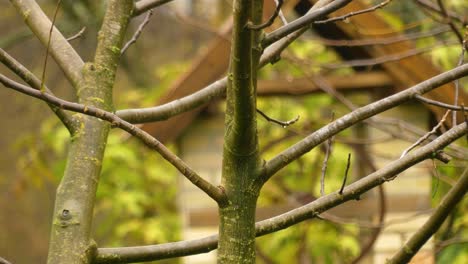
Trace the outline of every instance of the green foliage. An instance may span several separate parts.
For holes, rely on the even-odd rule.
[[[352,225],[336,225],[327,221],[312,220],[267,236],[257,239],[260,251],[264,253],[274,263],[297,263],[302,256],[308,259],[313,263],[347,263],[359,254],[359,247],[358,228]],[[262,137],[261,143],[262,157],[269,159],[311,132],[330,122],[331,118],[331,112],[343,112],[342,107],[336,104],[331,97],[323,94],[318,94],[296,98],[275,97],[259,98],[258,105],[260,109],[268,109],[267,114],[271,117],[281,120],[289,120],[300,114],[301,118],[295,125],[284,128],[260,118],[258,124],[259,133]],[[299,204],[304,201],[309,202],[316,197],[320,197],[320,184],[321,170],[324,158],[324,145],[317,147],[300,159],[276,174],[264,187],[258,202],[259,207],[277,206],[293,201]],[[352,152],[349,146],[335,142],[333,147],[334,149],[329,159],[326,177],[325,192],[329,193],[339,189],[342,183],[347,161],[347,154]],[[262,263],[262,257],[258,257],[257,262]],[[349,131],[344,131],[341,135],[349,134]],[[264,263],[270,263],[264,259]]]
[[[460,264],[465,263],[468,261],[468,204],[468,200],[466,196],[457,206],[436,234],[436,250],[437,248],[436,262],[441,264],[450,263]],[[433,207],[438,206],[447,193],[452,187],[466,168],[466,164],[462,163],[461,166],[456,166],[456,163],[452,162],[452,164],[446,165],[436,161],[436,167],[434,170],[433,186],[434,192],[432,199],[432,203]],[[459,144],[466,145],[466,141],[462,140],[459,140]]]
[[[324,263],[328,264],[349,263],[359,252],[359,245],[356,238],[358,235],[358,229],[351,226],[340,226],[318,220],[305,222],[300,224],[278,232],[273,235],[270,235],[257,239],[259,246],[259,250],[268,256],[273,263],[300,263],[300,259],[307,259],[312,263]],[[269,262],[262,262],[258,257],[258,263],[271,263]]]
[[[107,243],[114,245],[128,245],[129,241],[141,241],[145,244],[169,242],[179,239],[180,223],[178,219],[176,203],[177,177],[176,171],[154,152],[134,141],[129,141],[124,133],[112,133],[109,138],[102,170],[101,182],[97,193],[98,201],[95,211],[98,218],[102,215],[102,228],[96,228],[97,237],[105,237]]]
[[[447,247],[437,255],[437,263],[444,264],[464,264],[468,262],[468,252],[466,244],[466,242],[462,243],[456,244],[451,245]]]
[[[155,244],[179,240],[181,227],[176,204],[177,178],[179,173],[153,151],[134,140],[129,139],[126,133],[113,130],[109,137],[104,160],[99,188],[97,194],[97,202],[95,206],[95,222],[94,226],[95,238],[99,245],[112,246],[124,246],[142,244]],[[68,131],[58,124],[56,120],[52,119],[43,123],[38,135],[29,134],[16,143],[16,149],[26,149],[26,153],[19,159],[18,164],[24,174],[24,180],[37,188],[41,188],[46,181],[55,185],[59,183],[66,164],[67,143],[69,139]]]
[[[446,2],[448,2],[449,7],[457,9],[457,11],[459,10],[463,10],[463,8],[468,8],[468,2],[464,0],[450,0]]]
[[[460,55],[460,47],[456,46],[450,46],[446,47],[440,47],[432,51],[432,57],[433,61],[436,65],[440,65],[443,69],[450,69],[456,66],[458,59]]]

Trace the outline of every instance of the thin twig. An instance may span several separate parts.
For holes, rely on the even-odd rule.
[[[351,153],[348,153],[348,156],[346,168],[342,184],[340,189],[338,193],[341,195],[342,195],[346,184],[347,179],[350,166],[351,157]]]
[[[447,11],[447,10],[442,0],[437,0],[438,5],[440,9],[441,13],[444,17],[445,23],[447,23],[450,27],[458,39],[460,43],[461,44],[462,44],[464,39],[462,35],[458,30],[456,26],[453,22]]]
[[[416,99],[421,102],[432,105],[447,109],[454,111],[461,111],[468,110],[468,108],[462,106],[452,105],[444,103],[434,100],[426,98],[420,95],[415,95],[415,99]]]
[[[41,86],[41,81],[31,72],[24,66],[14,58],[5,51],[0,48],[0,62],[1,62],[14,73],[24,81],[36,90],[40,90]],[[75,124],[73,123],[71,115],[58,107],[49,104],[50,109],[55,113],[69,131],[72,132],[75,128]],[[47,93],[53,94],[51,90],[44,84],[44,92]]]
[[[423,136],[419,139],[413,144],[411,146],[404,150],[400,157],[400,158],[404,157],[407,153],[419,145],[424,141],[430,137],[431,135],[435,135],[436,134],[438,129],[442,126],[451,110],[447,110],[446,112],[436,126],[434,126],[432,130],[428,132]]]
[[[374,246],[383,230],[384,226],[384,222],[386,217],[387,211],[387,203],[386,194],[385,190],[384,185],[378,185],[378,202],[379,206],[378,219],[378,223],[379,227],[372,230],[369,238],[366,243],[361,245],[360,254],[349,264],[356,264],[361,263],[361,260],[371,253],[372,253]],[[369,153],[366,149],[361,147],[356,147],[356,155],[360,155],[364,165],[366,165],[373,172],[378,171],[377,167],[374,163]]]
[[[50,54],[64,73],[66,77],[72,84],[73,88],[77,89],[82,78],[82,70],[85,63],[76,51],[61,33],[58,29],[54,27],[52,38],[50,42]],[[51,35],[49,33],[52,23],[37,3],[39,1],[27,0],[9,0],[12,4],[21,15],[31,31],[42,44],[44,48],[48,46],[48,40]]]
[[[468,115],[466,111],[465,110],[463,103],[462,104],[463,110],[462,114],[463,113],[464,120],[467,125],[468,125]],[[465,143],[468,143],[468,132],[467,130],[466,140],[467,142]]]
[[[40,90],[41,92],[45,92],[44,83],[45,85],[46,71],[47,65],[50,48],[51,41],[53,30],[54,28],[57,15],[62,1],[60,0],[58,0],[51,25],[49,32],[48,40],[47,44],[46,51],[43,68],[41,81]]]
[[[69,41],[69,42],[81,37],[84,33],[86,31],[86,27],[83,27],[80,31],[68,38],[67,37],[67,41]]]
[[[423,8],[419,9],[424,13],[424,15],[430,19],[434,22],[438,23],[439,24],[446,24],[441,17],[440,19],[440,14],[439,12],[435,12],[432,10],[423,5],[418,2],[417,4],[418,4]],[[451,29],[450,30],[451,32]]]
[[[454,87],[455,91],[454,92],[454,105],[456,106],[458,105],[459,95],[459,79],[456,79],[454,83]],[[462,65],[464,61],[465,49],[465,45],[462,44],[462,48],[457,65],[458,66]],[[457,114],[458,113],[454,112],[452,114],[452,125],[455,126],[457,122]]]
[[[277,0],[277,5],[275,10],[271,17],[264,23],[258,25],[254,25],[253,23],[249,21],[246,26],[250,29],[255,30],[260,30],[268,27],[272,25],[274,21],[281,11],[281,8],[283,4],[283,0]]]
[[[417,140],[424,135],[426,131],[400,119],[392,118],[384,117],[386,118],[380,117],[377,120],[375,116],[369,124],[377,129],[389,134],[396,138],[412,143]],[[451,150],[451,155],[459,159],[466,160],[466,149],[457,145],[453,145],[446,148]],[[437,136],[432,136],[428,139],[435,140]],[[392,127],[397,129],[389,129],[388,126]]]
[[[285,128],[295,123],[299,120],[300,116],[299,115],[295,118],[291,120],[287,121],[283,121],[277,120],[273,118],[270,117],[260,110],[258,109],[256,109],[257,112],[268,121],[271,122],[278,124],[284,128]]]
[[[149,23],[150,19],[153,14],[153,10],[152,9],[148,11],[146,16],[142,23],[141,23],[132,37],[124,46],[121,51],[121,55],[123,55],[128,48],[133,44],[136,43],[137,40],[141,34],[146,25]]]
[[[432,163],[434,171],[434,174],[436,178],[436,186],[435,184],[434,189],[432,194],[432,198],[434,198],[437,192],[439,185],[440,179],[439,172],[438,172],[436,164],[434,159],[432,159]]]
[[[283,25],[287,25],[288,23],[288,22],[283,13],[281,9],[279,11],[278,17],[279,16],[283,24]],[[279,5],[279,1],[281,0],[275,0],[276,5],[278,6]]]
[[[429,10],[436,13],[440,15],[442,15],[442,12],[438,6],[434,3],[430,1],[426,0],[414,0],[414,1],[425,9]],[[461,23],[466,23],[466,19],[453,12],[448,12],[448,15],[453,19]]]
[[[338,21],[342,20],[342,21],[346,20],[351,17],[354,16],[371,12],[373,12],[378,9],[382,8],[392,1],[393,0],[386,0],[383,2],[379,3],[379,4],[369,8],[353,12],[351,12],[341,16],[331,18],[324,20],[315,21],[314,24],[323,24]]]
[[[320,184],[321,183],[320,188],[321,197],[325,195],[325,177],[327,169],[328,162],[330,154],[332,151],[332,145],[334,138],[333,136],[328,139],[327,140],[325,157],[322,165],[321,178]],[[334,120],[334,112],[332,112],[331,122],[335,121]]]

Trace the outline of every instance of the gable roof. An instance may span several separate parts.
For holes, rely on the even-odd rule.
[[[365,72],[360,67],[355,68],[356,72],[352,77],[353,82],[340,80],[332,77],[327,77],[328,81],[337,89],[376,88],[393,85],[396,91],[400,91],[441,73],[432,63],[429,59],[421,55],[415,55],[396,61],[385,62],[376,67],[379,71]],[[227,22],[222,28],[218,35],[213,38],[205,51],[197,57],[187,73],[179,78],[159,100],[158,104],[165,103],[188,95],[201,89],[220,78],[226,73],[229,62],[231,22]],[[369,38],[362,32],[367,31],[379,31],[388,32],[393,29],[375,12],[371,12],[352,17],[351,22],[346,23],[342,22],[314,25],[314,30],[323,37],[334,39],[356,39]],[[337,46],[336,51],[344,60],[355,59],[369,59],[409,52],[415,48],[414,43],[409,40],[404,40],[393,44],[341,48]],[[196,117],[205,106],[201,106],[189,112],[184,113],[164,121],[144,124],[143,129],[163,142],[169,141],[176,138]],[[285,81],[264,81],[260,80],[258,84],[258,91],[259,95],[267,93],[289,94],[306,93],[316,91],[317,87],[312,82],[305,80],[294,80],[294,86],[298,89],[290,90],[291,82]],[[450,83],[424,95],[434,100],[450,103],[454,102],[454,85]],[[369,7],[361,1],[353,1],[344,8],[332,14],[338,16]],[[299,15],[305,14],[315,0],[298,0],[291,5]],[[446,110],[430,105],[426,106],[440,118]],[[274,9],[274,0],[265,1],[265,11],[272,13]],[[460,92],[459,98],[460,102],[468,102],[466,93]],[[356,84],[354,80],[359,80]],[[280,85],[284,85],[283,90]]]

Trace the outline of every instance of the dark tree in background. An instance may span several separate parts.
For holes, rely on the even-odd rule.
[[[51,232],[48,253],[48,263],[127,263],[167,259],[207,252],[218,248],[218,263],[256,263],[256,237],[270,234],[313,218],[322,218],[321,213],[351,200],[359,200],[363,194],[395,178],[402,172],[427,159],[449,162],[451,158],[442,150],[449,146],[456,146],[463,155],[456,157],[466,162],[467,154],[466,149],[453,142],[466,136],[468,128],[467,109],[457,96],[463,93],[463,77],[468,76],[468,65],[464,62],[468,45],[466,30],[466,19],[459,14],[467,9],[463,4],[446,6],[444,1],[415,0],[424,10],[447,24],[457,43],[459,61],[457,66],[396,93],[361,107],[352,104],[318,75],[315,82],[351,109],[346,115],[330,119],[329,123],[307,134],[269,159],[265,159],[259,146],[267,135],[259,134],[257,119],[263,118],[286,127],[298,120],[279,121],[260,110],[257,104],[257,87],[260,69],[279,60],[283,52],[314,25],[320,32],[320,25],[346,21],[355,16],[385,8],[391,1],[378,1],[368,8],[339,16],[334,13],[349,4],[351,0],[329,0],[309,1],[310,8],[302,16],[272,30],[266,30],[275,22],[285,20],[280,8],[288,3],[278,0],[267,17],[263,15],[267,0],[235,0],[232,4],[232,30],[228,72],[225,77],[183,98],[148,108],[124,109],[116,111],[113,100],[121,94],[113,94],[119,67],[129,72],[147,71],[143,58],[139,64],[132,64],[131,57],[125,53],[139,37],[144,38],[144,27],[149,20],[151,9],[162,8],[172,0],[141,0],[75,1],[93,12],[79,13],[73,1],[58,1],[55,13],[48,17],[35,0],[10,0],[11,5],[24,20],[30,31],[42,44],[47,55],[41,66],[41,75],[35,75],[1,48],[0,61],[24,83],[20,83],[0,73],[0,81],[4,87],[45,102],[69,132],[67,162],[55,196],[55,209],[50,220]],[[97,190],[110,129],[121,129],[160,156],[216,203],[219,209],[219,234],[200,239],[163,244],[116,248],[104,248],[94,242],[92,229]],[[416,99],[433,107],[454,112],[437,118],[433,131],[420,139],[399,158],[351,183],[346,180],[350,163],[349,155],[341,187],[332,193],[322,195],[285,213],[259,222],[255,221],[258,197],[266,183],[274,180],[277,173],[323,143],[329,152],[333,138],[345,129],[372,121],[378,114]],[[225,97],[225,109],[222,178],[220,186],[210,182],[180,158],[169,148],[136,124],[160,121],[183,114],[217,99]],[[426,222],[389,261],[389,263],[407,263],[439,228],[466,192],[468,185],[468,173],[466,167]],[[96,33],[96,39],[90,40],[86,51],[72,46],[73,37],[67,39],[58,27],[56,16],[62,9],[67,12],[69,20],[80,21],[90,27],[76,36]],[[58,96],[54,82],[48,81],[47,68],[48,60],[54,60],[71,90],[72,96]],[[424,94],[431,92],[450,82],[455,82],[455,102],[441,102],[426,98]],[[128,32],[129,23],[141,14],[148,14],[134,34]],[[147,74],[131,80],[142,86],[152,81]],[[160,186],[153,186],[155,192],[165,192]],[[365,69],[367,65],[361,65],[356,71]]]

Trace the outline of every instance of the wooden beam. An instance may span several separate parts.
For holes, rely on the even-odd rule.
[[[393,80],[385,72],[379,71],[372,72],[362,72],[347,76],[331,76],[325,77],[329,84],[336,89],[346,91],[369,89],[374,89],[393,86]],[[258,91],[259,95],[267,96],[268,95],[297,95],[313,93],[322,91],[310,78],[297,78],[295,79],[263,80],[259,80],[258,85]]]

